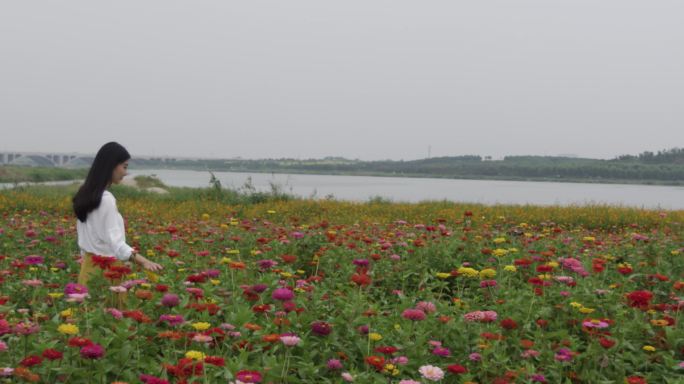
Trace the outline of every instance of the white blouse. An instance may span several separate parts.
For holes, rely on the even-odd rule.
[[[89,213],[85,222],[77,221],[78,244],[82,252],[87,252],[103,256],[113,256],[119,260],[126,261],[131,257],[133,250],[126,242],[125,235],[124,221],[116,206],[116,200],[112,193],[108,191],[104,191],[99,207]]]

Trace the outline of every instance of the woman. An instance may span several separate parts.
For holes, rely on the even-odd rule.
[[[120,183],[127,174],[128,163],[130,156],[126,149],[116,142],[110,142],[101,147],[95,158],[84,183],[73,198],[73,209],[78,219],[77,224],[78,244],[83,258],[78,280],[78,284],[87,285],[95,277],[102,276],[98,267],[93,261],[93,256],[111,256],[117,260],[116,264],[120,266],[122,262],[130,260],[140,265],[147,270],[155,272],[163,269],[160,265],[149,260],[137,253],[126,243],[124,221],[117,208],[114,196],[106,189],[112,185]],[[123,306],[124,296],[119,296],[116,305]]]

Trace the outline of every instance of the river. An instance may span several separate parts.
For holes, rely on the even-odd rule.
[[[677,210],[684,209],[684,187],[617,184],[571,183],[448,179],[315,175],[257,173],[213,172],[224,187],[241,188],[251,177],[251,184],[259,191],[271,191],[271,185],[278,186],[284,192],[303,197],[320,198],[333,197],[340,200],[365,201],[375,197],[381,197],[394,202],[416,202],[430,200],[444,200],[488,204],[574,205],[602,204],[657,209]],[[181,187],[209,187],[210,173],[205,171],[173,170],[129,170],[130,178],[139,175],[154,175],[167,185]]]

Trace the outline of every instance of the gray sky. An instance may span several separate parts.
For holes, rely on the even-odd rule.
[[[159,1],[47,1],[9,0],[0,1],[0,150],[80,152],[93,153],[106,141],[117,140],[134,155],[158,155],[261,158],[341,156],[365,160],[426,158],[430,145],[432,156],[466,155],[569,154],[598,158],[684,146],[684,1],[603,0],[401,1],[397,0]]]

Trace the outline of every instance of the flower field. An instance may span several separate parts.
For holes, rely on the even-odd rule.
[[[397,204],[297,200],[233,206],[216,201],[133,194],[123,189],[117,195],[121,212],[127,220],[128,243],[165,268],[160,274],[147,273],[134,266],[116,266],[106,257],[95,258],[103,276],[89,288],[76,284],[79,268],[75,226],[67,191],[4,191],[0,195],[0,382],[75,383],[369,383],[684,383],[684,211],[663,212],[611,207],[557,207],[485,206],[445,203]],[[126,308],[113,305],[121,294],[126,296]]]

